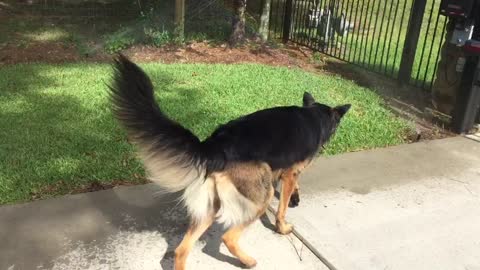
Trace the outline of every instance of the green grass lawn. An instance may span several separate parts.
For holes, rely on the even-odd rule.
[[[8,66],[0,69],[0,168],[0,204],[32,200],[33,195],[42,198],[65,193],[93,182],[109,183],[120,180],[127,180],[134,183],[144,183],[142,166],[136,158],[133,147],[127,142],[124,130],[119,127],[111,115],[106,88],[111,76],[111,67],[104,64],[90,64],[81,63],[58,65],[37,64]],[[403,136],[411,128],[410,124],[396,117],[384,107],[381,99],[370,90],[338,77],[312,74],[299,70],[250,64],[233,65],[181,64],[170,65],[160,64],[144,64],[147,73],[151,75],[160,104],[169,115],[204,138],[218,125],[238,116],[273,106],[300,104],[304,90],[310,91],[318,101],[333,105],[351,103],[353,107],[344,120],[336,136],[327,147],[326,154],[334,154],[403,143]]]

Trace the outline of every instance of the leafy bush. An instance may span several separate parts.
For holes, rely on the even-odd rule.
[[[132,34],[131,28],[121,28],[121,29],[107,36],[106,39],[104,47],[107,52],[110,53],[115,53],[119,51],[127,48],[134,44],[136,40]]]
[[[148,43],[157,47],[160,47],[171,42],[171,37],[169,32],[163,29],[162,31],[152,28],[145,28],[144,31],[147,45]]]

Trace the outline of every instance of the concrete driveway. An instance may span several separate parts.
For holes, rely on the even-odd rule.
[[[247,252],[258,260],[257,269],[341,269],[350,270],[367,269],[413,269],[480,270],[480,143],[463,137],[453,138],[341,155],[317,160],[301,179],[301,201],[299,207],[287,211],[287,217],[295,226],[296,235],[282,236],[273,232],[271,223],[266,217],[255,223],[245,234],[241,242]],[[0,269],[172,269],[172,252],[181,239],[188,222],[184,211],[176,205],[175,196],[158,197],[155,185],[144,185],[70,196],[24,204],[0,207]],[[223,229],[214,225],[197,244],[188,261],[189,269],[239,269],[239,264],[229,253],[219,239]]]
[[[0,269],[16,270],[33,269],[122,269],[128,270],[173,269],[173,251],[181,240],[188,226],[186,214],[176,202],[174,197],[160,197],[155,194],[157,187],[150,185],[117,188],[110,190],[76,195],[19,205],[0,207]],[[240,243],[245,250],[257,259],[259,269],[326,269],[312,253],[295,237],[278,235],[271,230],[272,226],[269,220],[264,217],[263,222],[258,221],[247,230]],[[202,237],[189,257],[188,264],[189,269],[240,269],[240,264],[232,256],[221,242],[222,227],[214,226]]]
[[[336,269],[355,270],[396,269],[400,270],[411,269],[480,270],[480,142],[460,137],[347,154],[319,160],[303,175],[300,185],[302,190],[300,206],[287,212],[287,218],[296,225],[296,231],[301,235]]]

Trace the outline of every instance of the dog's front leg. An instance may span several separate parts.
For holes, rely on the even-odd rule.
[[[290,233],[293,229],[293,225],[286,223],[285,219],[286,211],[288,205],[292,194],[297,186],[297,182],[298,174],[295,169],[290,169],[283,173],[281,177],[282,184],[280,196],[280,200],[277,214],[276,218],[276,222],[277,232],[282,234],[286,234]]]

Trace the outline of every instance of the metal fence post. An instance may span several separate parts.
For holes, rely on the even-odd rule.
[[[426,0],[414,0],[407,29],[406,37],[404,45],[400,67],[398,77],[399,81],[402,85],[410,82],[412,70],[415,58],[417,46],[421,30],[422,22],[425,10]]]
[[[293,7],[293,0],[286,0],[286,4],[284,16],[283,33],[283,43],[287,43],[289,39],[290,35],[291,23]]]
[[[469,57],[466,64],[461,85],[458,90],[455,107],[453,115],[452,124],[453,131],[457,133],[463,133],[467,132],[472,128],[475,121],[476,115],[478,112],[480,104],[480,63],[478,57]]]
[[[455,132],[460,133],[468,132],[473,126],[475,122],[476,115],[480,113],[480,55],[467,55],[467,60],[461,82],[460,86],[457,90],[456,101],[452,119],[452,127]],[[480,2],[478,2],[473,14],[476,14],[475,18],[475,25],[473,35],[474,40],[480,40],[480,15]]]

